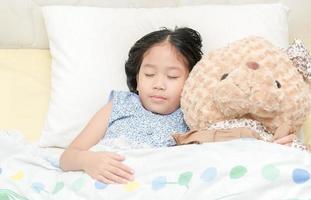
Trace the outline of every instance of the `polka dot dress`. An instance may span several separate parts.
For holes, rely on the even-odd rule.
[[[177,132],[182,133],[188,131],[188,128],[184,121],[183,114],[180,109],[178,109],[172,113],[167,115],[160,115],[147,110],[143,107],[137,94],[131,92],[121,91],[112,91],[109,98],[112,103],[112,110],[107,131],[104,138],[102,139],[101,144],[109,145],[109,143],[112,139],[121,138],[125,139],[128,144],[133,144],[130,146],[141,146],[158,147],[171,146],[175,144],[175,142],[171,135],[172,134]]]

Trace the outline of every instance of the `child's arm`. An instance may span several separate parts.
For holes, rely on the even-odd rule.
[[[130,168],[121,162],[125,159],[122,156],[111,152],[94,152],[88,151],[88,149],[99,142],[101,138],[103,138],[107,129],[109,117],[111,113],[112,107],[112,102],[110,102],[99,110],[88,123],[81,133],[75,139],[63,153],[60,159],[60,166],[64,171],[75,170],[83,170],[93,178],[106,183],[125,183],[130,180],[132,180],[133,172]]]

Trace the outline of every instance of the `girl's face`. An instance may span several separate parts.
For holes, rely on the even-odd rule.
[[[185,81],[189,74],[189,72],[185,58],[168,42],[166,41],[155,45],[145,52],[143,59],[139,72],[137,76],[137,89],[141,101],[143,106],[148,110],[155,113],[162,114],[169,114],[175,111],[180,105],[180,99],[183,86]]]

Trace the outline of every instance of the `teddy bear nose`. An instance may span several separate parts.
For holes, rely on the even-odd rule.
[[[250,69],[257,70],[259,68],[259,64],[257,62],[249,61],[251,62],[247,62],[246,64]]]

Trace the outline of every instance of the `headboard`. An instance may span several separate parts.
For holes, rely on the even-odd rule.
[[[103,7],[168,7],[188,5],[215,4],[268,3],[274,3],[279,2],[284,4],[290,9],[289,16],[289,41],[291,41],[295,38],[301,38],[309,49],[311,49],[311,1],[307,0],[301,0],[297,1],[289,0],[159,0],[155,1],[145,0],[91,0],[93,1],[85,0],[1,0],[0,5],[0,48],[33,48],[48,49],[48,43],[40,6],[57,4],[72,5],[102,6]]]

